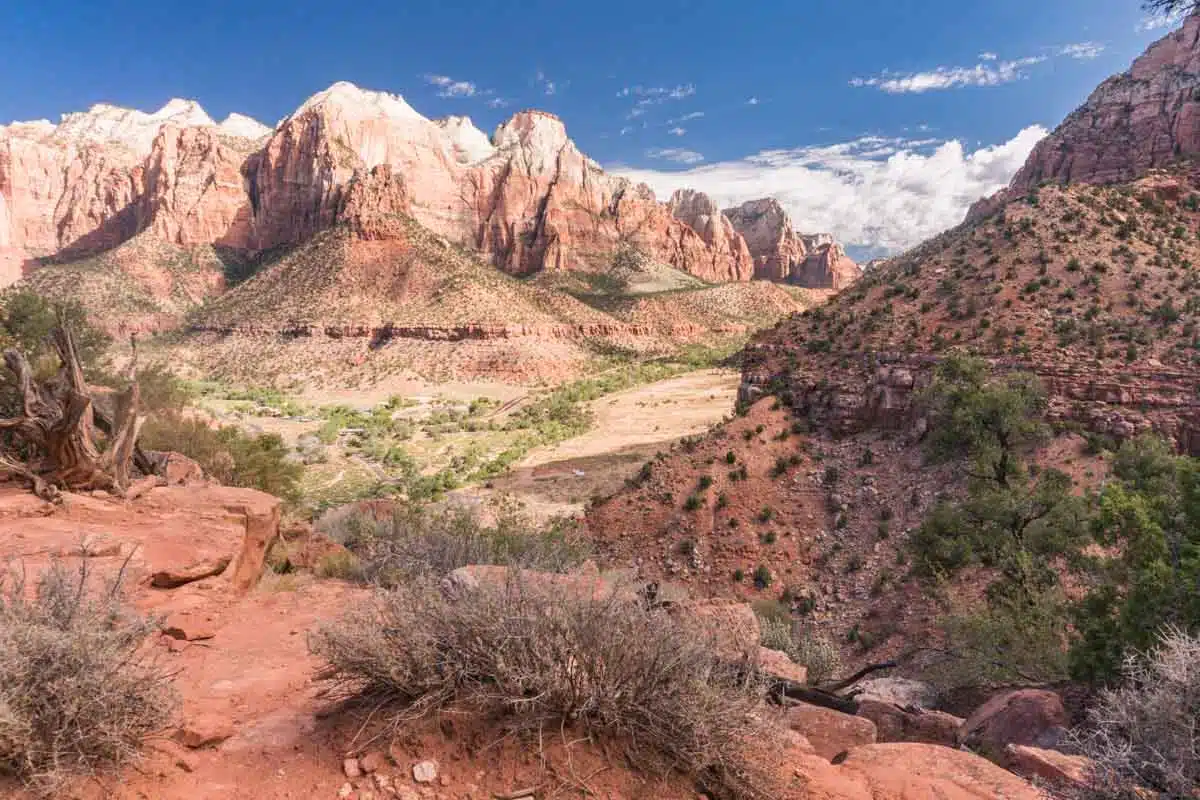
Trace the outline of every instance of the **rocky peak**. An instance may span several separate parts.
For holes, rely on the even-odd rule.
[[[987,216],[1013,197],[1023,195],[1043,182],[1099,184],[1134,180],[1156,167],[1164,166],[1182,156],[1200,156],[1200,14],[1193,13],[1179,27],[1150,46],[1126,72],[1107,79],[1047,137],[1036,146],[1007,189],[974,205],[968,215],[968,220]]]
[[[672,212],[676,217],[685,220],[718,217],[721,213],[718,206],[709,195],[695,190],[687,189],[675,190],[668,202]]]
[[[840,244],[831,242],[822,245],[809,253],[801,263],[792,265],[788,278],[789,282],[808,288],[829,288],[840,290],[848,287],[862,277],[863,271],[861,267],[847,256]]]
[[[231,113],[219,124],[218,128],[227,135],[254,140],[262,139],[272,133],[272,129],[252,118],[238,113]]]
[[[354,84],[346,81],[340,81],[308,98],[288,119],[294,118],[314,110],[331,110],[341,117],[360,119],[369,118],[416,121],[428,121],[407,104],[401,96],[383,92],[362,89]]]
[[[95,104],[88,111],[64,114],[61,122],[54,130],[53,138],[74,143],[112,143],[122,145],[140,154],[149,152],[160,127],[164,124],[171,123],[181,127],[194,126],[211,126],[216,124],[196,101],[175,98],[167,102],[162,108],[152,113],[105,104]]]
[[[726,210],[725,215],[744,239],[755,264],[754,278],[778,281],[787,280],[793,264],[801,263],[809,253],[802,239],[794,232],[790,218],[775,198],[766,198],[747,202],[738,207]]]
[[[458,161],[465,164],[481,161],[493,155],[496,149],[486,134],[476,128],[468,116],[451,116],[434,121],[436,125],[442,129]]]
[[[743,236],[735,230],[733,224],[720,210],[715,201],[706,194],[692,190],[676,190],[667,205],[672,215],[695,231],[714,253],[715,258],[714,269],[720,270],[716,263],[723,261],[731,265],[729,274],[737,277],[727,278],[737,280],[753,276],[754,262]]]
[[[544,171],[557,160],[559,154],[568,146],[574,147],[567,135],[565,126],[560,118],[550,113],[533,110],[526,110],[518,113],[497,128],[493,140],[497,149],[519,149],[529,155],[531,171]]]
[[[754,278],[795,283],[808,288],[845,288],[861,276],[861,269],[849,258],[830,233],[803,235],[796,232],[786,211],[775,198],[764,198],[750,201],[724,212],[734,228],[744,239],[755,264]]]

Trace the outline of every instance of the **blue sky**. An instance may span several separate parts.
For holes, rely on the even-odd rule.
[[[310,95],[340,79],[401,94],[424,115],[469,114],[487,132],[519,108],[537,107],[560,114],[581,149],[610,168],[627,171],[663,191],[679,180],[682,169],[730,202],[756,189],[751,172],[774,179],[761,182],[767,193],[778,193],[782,166],[841,171],[852,178],[865,162],[933,158],[949,142],[957,144],[964,170],[978,150],[995,163],[956,190],[968,194],[1020,161],[1036,136],[1013,139],[1032,125],[1053,127],[1107,75],[1120,71],[1166,28],[1148,30],[1137,0],[756,0],[738,3],[691,0],[580,2],[451,2],[399,0],[366,3],[260,0],[249,2],[0,0],[0,124],[15,119],[51,118],[101,101],[153,111],[171,97],[196,98],[215,119],[237,110],[273,125]],[[895,250],[936,222],[915,219],[911,237],[901,208],[889,234],[867,231],[869,219],[846,225],[840,220],[859,202],[842,197],[823,215],[820,195],[803,202],[787,201],[799,226],[834,228],[858,248]],[[954,153],[912,178],[919,183],[944,183]],[[889,211],[887,186],[871,187],[878,215]],[[721,167],[742,166],[730,187]],[[894,178],[904,184],[916,161]]]

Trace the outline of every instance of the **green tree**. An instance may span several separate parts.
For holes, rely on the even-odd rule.
[[[975,465],[970,477],[990,481],[1006,489],[1020,474],[1022,454],[1048,437],[1049,430],[1043,418],[1046,407],[1045,394],[1036,376],[1028,373],[1013,373],[991,379],[986,361],[968,356],[954,355],[942,361],[935,370],[934,381],[923,397],[931,419],[927,447],[934,459],[970,458]]]
[[[926,442],[930,457],[967,462],[968,490],[965,498],[947,498],[938,503],[909,541],[916,574],[937,581],[968,567],[986,567],[992,577],[982,604],[956,608],[941,621],[950,658],[938,672],[941,683],[956,684],[1002,680],[1049,680],[1066,675],[1066,636],[1067,606],[1054,565],[1056,557],[1076,554],[1086,540],[1087,506],[1083,499],[1072,495],[1070,477],[1055,469],[1034,470],[1025,465],[1029,450],[1050,436],[1044,418],[1046,398],[1036,377],[1018,372],[993,378],[985,361],[955,355],[941,362],[925,398],[930,424]]]
[[[5,347],[15,347],[23,351],[36,368],[42,360],[55,355],[49,337],[54,326],[62,324],[69,328],[74,335],[76,347],[85,370],[95,368],[111,342],[106,333],[92,326],[83,307],[76,301],[52,302],[30,289],[18,289],[7,294],[3,301],[3,311],[0,320],[0,337]]]
[[[1200,629],[1200,460],[1174,454],[1167,443],[1154,437],[1143,437],[1124,444],[1113,462],[1114,480],[1103,490],[1091,531],[1104,554],[1092,562],[1093,583],[1087,595],[1075,610],[1075,623],[1080,635],[1072,653],[1072,671],[1079,679],[1106,680],[1116,678],[1127,653],[1149,649],[1160,631],[1171,625],[1190,632]]]

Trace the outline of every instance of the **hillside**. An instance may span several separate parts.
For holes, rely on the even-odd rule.
[[[628,284],[598,292],[581,279],[517,279],[495,269],[473,253],[429,231],[402,212],[375,217],[369,232],[350,224],[324,232],[266,264],[252,278],[197,310],[189,320],[187,337],[176,338],[170,349],[206,373],[256,385],[278,377],[295,386],[315,381],[337,385],[367,385],[387,375],[416,374],[431,380],[483,380],[522,384],[554,382],[583,374],[601,354],[623,353],[632,358],[665,355],[689,343],[719,346],[742,340],[756,329],[819,300],[819,293],[762,283],[709,285],[667,267],[648,265],[630,275]]]
[[[963,225],[882,266],[857,287],[836,297],[828,307],[791,319],[756,339],[749,349],[743,396],[751,399],[769,386],[791,393],[797,408],[843,433],[874,425],[903,427],[910,393],[921,385],[930,362],[957,347],[988,357],[1003,369],[1027,369],[1042,377],[1051,392],[1053,415],[1120,438],[1151,427],[1193,448],[1199,408],[1194,388],[1200,367],[1197,333],[1200,248],[1200,180],[1193,166],[1185,165],[1121,186],[1048,186],[1012,202],[987,219]]]

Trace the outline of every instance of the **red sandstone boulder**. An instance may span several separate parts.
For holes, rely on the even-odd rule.
[[[876,742],[876,725],[865,717],[851,715],[823,707],[803,703],[789,708],[787,712],[787,723],[791,729],[803,735],[822,758],[831,759],[851,749]]]
[[[966,752],[929,744],[875,744],[852,750],[841,766],[848,772],[855,772],[864,777],[870,788],[870,793],[857,796],[874,800],[989,800],[1046,800],[1045,794],[1022,779],[982,758]]]
[[[957,740],[960,744],[998,758],[1009,744],[1052,747],[1060,740],[1069,722],[1061,698],[1052,691],[1026,689],[1005,692],[992,698],[972,713],[959,730]]]
[[[963,723],[962,719],[940,711],[929,711],[916,708],[906,709],[892,703],[867,699],[859,701],[858,715],[872,721],[877,728],[879,742],[911,742],[937,744],[952,747],[957,746],[957,734]]]
[[[1091,760],[1083,756],[1071,755],[1052,750],[1048,750],[1021,745],[1008,745],[1003,753],[1006,766],[1015,773],[1031,779],[1040,779],[1060,788],[1069,789],[1082,789],[1087,787],[1094,764]]]
[[[762,647],[758,647],[756,662],[760,671],[767,676],[803,685],[807,682],[807,666],[797,664],[784,652]]]

